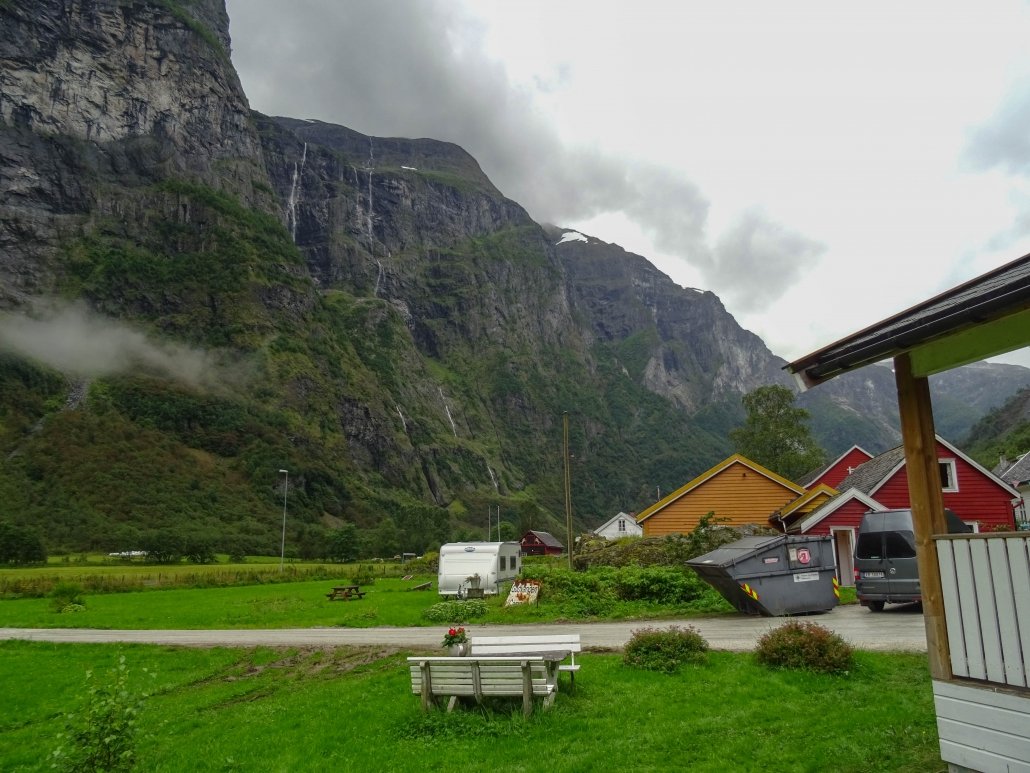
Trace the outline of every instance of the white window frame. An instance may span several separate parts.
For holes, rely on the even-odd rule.
[[[617,524],[617,528],[618,532],[622,533],[626,532],[626,519],[619,519]]]
[[[939,459],[938,462],[940,468],[948,467],[948,481],[950,481],[950,485],[945,485],[943,469],[941,471],[942,492],[958,492],[959,488],[957,476],[957,467],[956,460],[952,458],[950,459]]]

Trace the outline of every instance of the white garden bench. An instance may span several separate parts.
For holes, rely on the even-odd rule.
[[[493,637],[477,636],[470,637],[470,654],[474,656],[526,654],[549,652],[564,650],[571,654],[571,662],[567,664],[563,663],[558,666],[559,671],[569,672],[573,688],[575,675],[580,667],[575,661],[575,653],[582,651],[579,632],[543,635],[520,635]]]
[[[522,697],[524,715],[532,714],[534,697],[542,697],[545,711],[552,704],[557,690],[552,671],[545,657],[408,657],[413,694],[421,695],[423,709],[428,710],[435,702],[437,697],[449,697],[447,712],[451,711],[460,697],[474,698],[478,704],[485,696]]]

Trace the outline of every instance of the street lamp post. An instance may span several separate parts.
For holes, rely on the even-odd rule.
[[[281,554],[280,572],[284,571],[285,539],[286,520],[288,485],[288,470],[280,468],[279,473],[285,475],[284,490],[284,501],[283,510],[282,531]]]

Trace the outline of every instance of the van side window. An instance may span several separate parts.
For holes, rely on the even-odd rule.
[[[506,567],[506,557],[504,556],[500,556],[499,561],[499,568],[501,572],[505,571]]]
[[[856,557],[860,559],[879,559],[883,557],[882,544],[882,534],[878,532],[874,533],[864,533],[859,535],[858,542],[856,549]]]
[[[911,558],[916,556],[913,532],[884,532],[885,544],[885,553],[887,558]]]

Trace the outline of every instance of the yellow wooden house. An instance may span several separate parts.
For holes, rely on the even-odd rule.
[[[734,454],[641,512],[637,517],[645,537],[690,532],[708,512],[713,512],[721,525],[735,526],[757,524],[768,527],[770,516],[808,492],[805,489],[739,454]]]
[[[840,493],[837,490],[826,484],[821,483],[808,490],[802,495],[777,511],[770,518],[770,525],[779,530],[785,532],[790,531],[793,526],[818,509]]]

